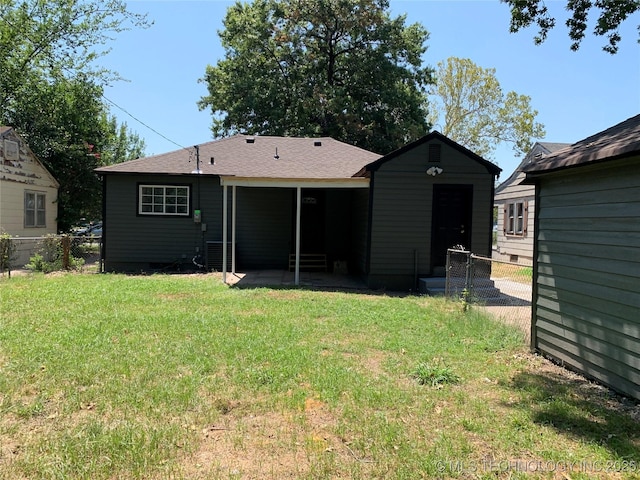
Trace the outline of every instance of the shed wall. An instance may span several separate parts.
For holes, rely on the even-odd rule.
[[[433,184],[462,185],[473,185],[473,205],[470,248],[477,254],[491,255],[491,233],[493,197],[493,177],[484,166],[468,157],[461,152],[437,140],[420,145],[385,163],[373,173],[372,194],[371,240],[369,264],[369,285],[374,288],[384,287],[392,289],[411,289],[415,287],[415,277],[431,275],[434,271],[431,262],[431,245]],[[429,145],[435,142],[441,145],[440,163],[429,162]],[[426,174],[426,170],[433,165],[441,167],[444,173],[434,177]]]
[[[640,398],[640,320],[637,314],[640,304],[640,185],[637,158],[632,160],[607,163],[597,167],[587,166],[539,179],[536,286],[534,311],[533,346],[542,352],[624,393]]]

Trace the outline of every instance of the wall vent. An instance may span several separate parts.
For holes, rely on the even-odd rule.
[[[206,267],[208,271],[222,271],[222,264],[223,241],[206,241]],[[231,268],[231,243],[227,242],[227,267],[226,271],[229,272]]]
[[[441,160],[441,145],[436,143],[436,144],[431,143],[433,144],[429,144],[429,157],[428,161],[434,163],[439,163]]]
[[[14,161],[19,161],[19,150],[17,142],[6,139],[4,141],[4,156],[5,160]]]

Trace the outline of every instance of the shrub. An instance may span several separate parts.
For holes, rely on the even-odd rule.
[[[42,238],[38,252],[30,258],[29,264],[25,265],[27,269],[40,272],[47,273],[64,269],[81,270],[85,263],[84,259],[68,255],[68,265],[64,266],[63,244],[61,238],[55,235],[47,235]]]
[[[15,240],[9,234],[5,233],[0,233],[0,272],[4,272],[6,269],[10,274],[12,262],[15,258],[15,253],[17,248]]]

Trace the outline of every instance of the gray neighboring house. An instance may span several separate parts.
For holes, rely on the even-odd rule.
[[[510,176],[495,189],[495,205],[497,209],[497,230],[496,249],[492,255],[496,260],[519,263],[529,266],[533,264],[533,234],[534,230],[535,190],[533,186],[521,183],[525,178],[524,168],[536,162],[542,161],[548,155],[570,145],[565,143],[536,142],[529,152]]]
[[[640,114],[577,143],[524,168],[527,182],[536,185],[536,220],[534,282],[532,317],[532,348],[621,392],[640,400],[640,251]]]
[[[305,258],[324,257],[327,270],[338,270],[361,276],[369,287],[408,290],[416,288],[418,277],[444,273],[446,249],[458,243],[488,255],[491,248],[491,218],[495,178],[501,169],[438,133],[433,132],[385,157],[329,138],[300,138],[238,135],[200,145],[196,150],[181,150],[96,169],[103,178],[103,255],[105,271],[156,271],[191,262],[192,258],[222,272],[290,268],[295,258],[296,272],[305,267]]]

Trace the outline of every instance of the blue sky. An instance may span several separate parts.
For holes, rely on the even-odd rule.
[[[496,76],[505,92],[513,90],[531,97],[533,107],[539,112],[537,120],[545,125],[547,134],[543,141],[573,143],[640,113],[640,46],[637,42],[640,15],[636,14],[625,22],[621,31],[623,37],[618,54],[612,56],[601,49],[605,39],[588,35],[578,52],[571,52],[565,22],[564,1],[548,0],[547,5],[558,18],[558,24],[542,46],[533,44],[534,29],[509,34],[509,7],[496,0],[390,0],[392,15],[407,14],[407,23],[420,22],[431,33],[424,62],[433,66],[451,56],[469,58],[479,66],[496,69]],[[148,14],[154,25],[148,29],[128,31],[118,35],[109,54],[101,59],[101,65],[116,71],[125,79],[105,89],[105,97],[131,114],[112,106],[112,113],[145,139],[148,156],[212,141],[210,112],[198,110],[196,103],[206,92],[206,85],[197,81],[204,76],[206,65],[215,63],[225,55],[218,37],[226,10],[233,2],[217,0],[186,1],[182,0],[129,0],[129,10]],[[503,169],[501,180],[506,179],[519,162],[508,145],[497,150],[492,160]]]

